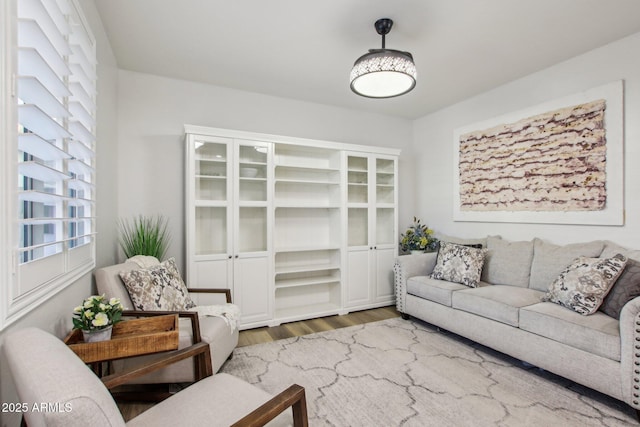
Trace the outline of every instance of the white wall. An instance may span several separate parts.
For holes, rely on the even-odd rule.
[[[499,235],[510,240],[528,240],[536,236],[557,243],[577,242],[595,239],[610,239],[624,246],[640,249],[640,170],[637,166],[640,162],[640,68],[640,33],[631,36],[543,70],[424,117],[414,122],[414,141],[416,181],[423,185],[415,188],[416,212],[428,225],[445,234],[469,237],[474,236]],[[594,226],[468,222],[456,222],[452,221],[453,205],[453,133],[455,128],[506,114],[570,95],[620,79],[624,80],[625,165],[624,182],[624,193],[626,213],[626,222],[624,226]]]
[[[118,195],[119,215],[126,218],[139,214],[151,215],[162,214],[169,217],[172,242],[167,255],[176,257],[179,266],[184,272],[184,124],[189,124],[348,143],[401,148],[400,181],[406,181],[411,175],[410,147],[412,139],[411,121],[407,120],[263,95],[231,89],[121,70],[118,79],[118,171],[112,175],[118,179]],[[411,215],[413,199],[408,196],[412,189],[401,187],[399,195],[401,207],[400,215]]]
[[[98,76],[97,88],[98,96],[97,110],[98,120],[96,127],[97,135],[96,155],[97,159],[97,199],[96,203],[97,231],[97,263],[98,267],[114,263],[116,254],[115,250],[116,244],[115,221],[117,217],[117,182],[112,178],[116,169],[117,151],[116,139],[117,77],[117,67],[113,53],[92,0],[81,0],[80,3],[86,15],[97,42]],[[95,291],[91,274],[87,274],[44,303],[0,333],[0,347],[5,334],[30,326],[34,326],[51,332],[60,337],[65,336],[72,327],[71,316],[73,308]],[[0,402],[19,402],[4,357],[0,352]],[[20,422],[19,414],[0,413],[0,422],[2,426],[18,426]]]

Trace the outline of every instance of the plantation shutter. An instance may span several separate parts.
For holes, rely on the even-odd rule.
[[[96,58],[95,43],[77,4],[69,0],[18,0],[18,46],[16,83],[18,103],[18,244],[16,260],[18,276],[11,297],[15,299],[83,267],[93,266],[95,255],[95,207],[94,160],[96,103]]]

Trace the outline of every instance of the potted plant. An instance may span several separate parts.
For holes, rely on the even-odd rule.
[[[74,308],[72,321],[75,329],[80,329],[83,334],[83,338],[85,342],[91,342],[104,341],[110,339],[113,325],[120,321],[122,316],[123,306],[118,298],[110,298],[108,301],[104,295],[93,295],[84,300],[82,304]]]
[[[400,246],[403,252],[415,252],[436,251],[438,240],[433,235],[434,231],[421,223],[419,218],[413,217],[414,223],[401,235]]]
[[[120,235],[120,245],[127,259],[137,255],[153,256],[159,260],[162,260],[169,244],[170,239],[167,227],[168,221],[163,215],[151,216],[137,215],[131,222],[125,219],[121,219],[118,224]]]

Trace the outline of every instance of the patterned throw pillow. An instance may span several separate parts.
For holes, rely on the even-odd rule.
[[[175,311],[187,310],[196,306],[189,296],[186,286],[183,281],[177,268],[174,257],[147,269],[134,270],[127,272],[121,272],[120,275],[130,296],[135,309],[146,311],[162,310]]]
[[[570,265],[564,269],[551,285],[547,293],[542,297],[542,301],[547,301],[559,304],[583,315],[593,314],[599,307],[627,264],[627,258],[620,254],[618,254],[611,258],[597,258],[577,257]]]
[[[441,242],[440,248],[438,254],[435,267],[430,277],[434,279],[444,280],[462,284],[471,287],[477,287],[479,282],[487,249],[474,248],[462,245],[445,242]]]
[[[629,258],[627,264],[624,270],[620,275],[600,307],[600,311],[614,318],[619,319],[621,310],[627,302],[640,295],[640,262]]]

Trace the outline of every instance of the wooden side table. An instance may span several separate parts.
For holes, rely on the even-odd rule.
[[[112,338],[108,341],[84,343],[81,331],[76,329],[71,331],[64,341],[85,363],[93,365],[95,373],[99,373],[102,362],[107,362],[112,360],[178,349],[179,330],[177,314],[171,314],[145,318],[121,321],[113,326]]]

